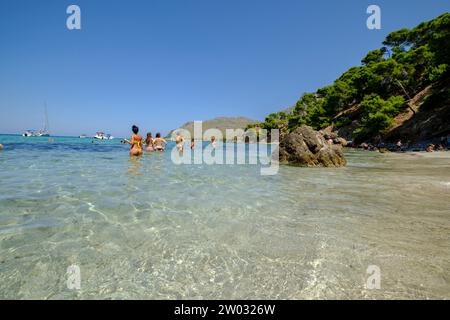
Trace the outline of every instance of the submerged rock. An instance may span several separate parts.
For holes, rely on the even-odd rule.
[[[331,139],[327,140],[324,135],[307,126],[302,126],[297,128],[292,132],[285,135],[280,142],[279,152],[280,162],[287,164],[312,167],[316,166],[333,167],[339,167],[347,165],[343,153],[342,144],[334,144]]]

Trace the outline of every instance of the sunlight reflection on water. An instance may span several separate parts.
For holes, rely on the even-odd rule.
[[[116,142],[96,143],[57,139],[53,142],[0,137],[5,149],[0,156],[0,298],[149,298],[153,299],[194,298],[228,299],[247,298],[450,298],[450,216],[449,205],[450,157],[448,153],[432,154],[382,154],[348,150],[348,167],[334,169],[281,167],[277,176],[261,176],[257,166],[173,165],[168,154],[145,154],[141,159],[129,159],[127,147]],[[382,290],[365,290],[366,270],[369,265],[379,265],[382,273]],[[80,265],[82,278],[80,291],[67,290],[65,269],[72,264]]]

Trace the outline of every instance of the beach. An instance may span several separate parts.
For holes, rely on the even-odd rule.
[[[103,141],[65,137],[39,138],[0,135],[0,142],[6,147],[0,154],[0,299],[450,299],[450,153],[379,153],[349,149],[344,152],[348,163],[344,168],[302,168],[282,166],[276,176],[261,176],[257,165],[176,165],[171,161],[170,152],[145,154],[139,158],[129,158],[129,146],[120,144],[119,139]],[[381,288],[374,291],[366,288],[367,268],[372,265],[380,266]],[[67,267],[78,265],[82,276],[80,291],[67,288]]]

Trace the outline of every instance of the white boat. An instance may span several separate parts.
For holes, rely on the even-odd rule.
[[[83,134],[78,137],[81,139],[87,138],[87,135]]]
[[[22,136],[27,137],[31,137],[36,136],[36,132],[32,130],[26,130],[23,134]]]
[[[28,130],[22,135],[25,137],[48,137],[50,136],[48,132],[42,131],[38,131]]]
[[[115,138],[110,134],[106,134],[102,132],[97,132],[95,136],[94,137],[95,139],[106,140],[111,140]]]
[[[49,127],[47,110],[47,106],[45,103],[45,116],[43,129],[42,129],[38,131],[30,130],[26,130],[23,134],[24,137],[48,137],[50,136],[49,131]]]

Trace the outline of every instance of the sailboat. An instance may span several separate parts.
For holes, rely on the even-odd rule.
[[[49,131],[49,127],[47,109],[47,105],[45,102],[44,120],[44,124],[43,129],[42,129],[38,131],[30,130],[26,130],[23,134],[24,137],[48,137],[50,136]]]

